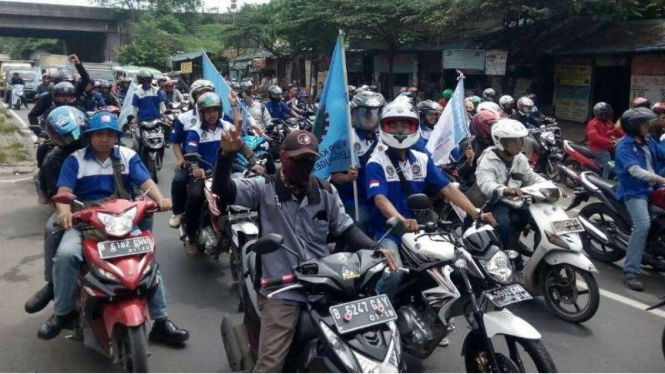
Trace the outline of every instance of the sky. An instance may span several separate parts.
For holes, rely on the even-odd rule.
[[[1,1],[13,1],[35,3],[46,3],[64,5],[72,5],[87,6],[91,6],[91,0],[0,0]],[[227,9],[231,2],[230,0],[203,0],[207,8],[216,7],[223,11]],[[245,3],[264,3],[270,0],[238,0],[238,7]]]

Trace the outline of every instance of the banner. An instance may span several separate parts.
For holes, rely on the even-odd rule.
[[[206,53],[202,52],[203,79],[210,81],[215,88],[215,92],[219,95],[222,101],[224,112],[229,118],[233,118],[232,110],[228,96],[231,89],[230,87],[223,77],[212,63]],[[238,107],[243,118],[243,133],[245,134],[249,127],[249,121],[247,120],[248,114],[247,110],[240,99],[238,97]]]
[[[133,108],[132,103],[135,92],[135,84],[133,81],[130,85],[124,100],[120,115],[119,116],[119,122],[120,126],[123,126],[127,120],[128,116],[133,114]]]
[[[314,170],[316,176],[322,179],[326,179],[333,173],[348,170],[352,162],[352,157],[350,145],[350,113],[347,86],[345,60],[343,42],[343,36],[339,35],[332,57],[330,68],[324,86],[319,108],[317,112],[314,127],[314,133],[320,141],[319,151],[320,155],[315,165]]]
[[[508,52],[504,50],[487,50],[485,54],[485,75],[492,75],[501,76],[505,75],[507,59]]]
[[[464,106],[464,78],[460,77],[452,98],[448,103],[433,130],[426,147],[432,156],[432,160],[437,164],[444,164],[448,163],[448,159],[451,152],[458,144],[469,132],[467,123],[466,112]]]

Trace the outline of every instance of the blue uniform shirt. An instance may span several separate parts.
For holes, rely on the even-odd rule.
[[[386,152],[388,147],[380,143],[374,151],[367,165],[366,175],[367,199],[373,199],[378,195],[384,195],[404,218],[410,218],[411,214],[407,204],[408,195],[403,189],[399,177]],[[447,186],[449,182],[440,169],[438,169],[430,157],[425,153],[409,149],[407,160],[398,164],[403,171],[405,180],[410,184],[411,194],[423,193],[424,189],[437,191]],[[370,215],[369,226],[370,235],[377,239],[386,232],[385,223],[387,218],[374,206]]]
[[[88,94],[84,94],[79,100],[78,107],[82,110],[86,112],[94,111],[99,108],[105,107],[106,105],[105,101],[100,93],[94,91]]]
[[[107,198],[115,192],[112,159],[119,159],[121,163],[121,174],[124,186],[127,191],[132,191],[131,184],[139,186],[150,179],[150,174],[138,155],[131,149],[120,146],[115,146],[109,159],[102,163],[97,160],[90,146],[71,153],[66,159],[61,169],[57,186],[71,188],[80,201],[92,201]]]
[[[292,111],[283,101],[276,102],[268,101],[264,103],[266,108],[269,112],[272,118],[276,118],[286,120],[284,119],[288,119]]]
[[[165,99],[162,92],[158,89],[152,88],[145,90],[140,85],[136,90],[132,102],[132,106],[138,108],[138,121],[150,121],[161,118],[160,109],[160,103],[165,102]]]
[[[628,170],[632,166],[637,165],[646,170],[648,170],[647,166],[646,153],[638,143],[634,137],[626,136],[617,143],[615,151],[615,170],[618,180],[618,187],[616,191],[616,198],[619,199],[631,198],[648,199],[651,191],[651,187],[648,182],[636,178],[631,175]],[[665,158],[665,148],[657,143],[653,138],[647,137],[646,145],[648,146],[653,162],[654,173],[662,175]]]
[[[172,133],[170,139],[171,143],[180,144],[184,150],[186,143],[186,132],[196,127],[200,127],[201,123],[197,110],[194,108],[191,110],[181,114],[174,120]],[[225,113],[223,113],[222,120],[228,122],[233,123],[233,119]]]
[[[218,157],[218,152],[221,146],[221,138],[223,131],[233,126],[231,123],[224,121],[218,121],[217,125],[214,131],[210,130],[206,127],[198,126],[186,131],[186,144],[184,148],[184,153],[199,153],[201,156],[201,161],[199,161],[199,167],[205,170],[211,170],[215,164]]]

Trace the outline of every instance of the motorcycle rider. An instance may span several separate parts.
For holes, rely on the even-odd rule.
[[[51,81],[51,75],[48,73],[44,73],[42,76],[42,82],[41,84],[37,86],[35,100],[36,102],[40,96],[45,93],[50,92],[53,87],[53,83]]]
[[[100,82],[100,93],[107,107],[108,106],[114,106],[119,107],[121,106],[118,100],[115,96],[111,91],[112,86],[111,82],[105,80]]]
[[[264,104],[272,118],[276,118],[280,119],[285,120],[291,117],[299,117],[299,115],[285,104],[282,100],[283,91],[279,86],[273,85],[268,88],[268,96],[269,100],[266,102]]]
[[[318,140],[310,133],[303,130],[296,130],[288,134],[281,146],[280,158],[282,167],[274,177],[243,179],[230,179],[234,153],[242,147],[241,129],[238,125],[223,134],[222,147],[213,180],[213,190],[225,204],[238,204],[259,210],[261,234],[276,233],[282,235],[286,246],[301,254],[305,258],[319,258],[330,254],[326,241],[329,234],[339,238],[346,243],[348,250],[367,249],[379,249],[386,257],[391,270],[397,270],[394,254],[379,248],[378,244],[370,239],[354,225],[352,219],[345,211],[335,188],[326,182],[315,177],[312,172],[318,155]],[[296,291],[283,292],[271,299],[266,299],[266,289],[261,289],[257,299],[261,315],[261,327],[257,360],[253,372],[281,372],[295,334],[304,296]],[[258,277],[273,278],[290,274],[298,262],[290,253],[278,251],[258,257],[263,265],[258,267],[262,274]],[[234,116],[240,115],[234,106]],[[231,98],[232,106],[236,98]]]
[[[496,103],[497,102],[496,97],[496,91],[492,88],[486,88],[482,93],[482,97],[484,102],[492,102]]]
[[[507,116],[508,118],[512,118],[514,116],[515,112],[515,102],[513,97],[509,95],[504,95],[500,97],[499,101],[499,105],[502,110]]]
[[[534,117],[532,111],[534,104],[530,98],[523,96],[517,102],[517,109],[511,118],[518,121],[523,124],[527,128],[537,127],[540,125]]]
[[[25,85],[25,83],[24,79],[20,76],[18,72],[14,72],[10,81],[11,86],[12,85]],[[24,105],[27,109],[28,108],[27,99],[26,101],[25,95],[24,95],[19,98],[19,99]]]
[[[437,103],[431,100],[425,100],[427,101],[422,101],[417,104],[417,109],[419,114],[420,126],[420,138],[415,148],[421,152],[425,152],[426,146],[434,127],[437,123],[444,108]]]
[[[258,100],[255,101],[253,85],[251,81],[245,81],[241,83],[241,96],[244,104],[250,117],[251,126],[258,136],[265,136],[265,128],[270,122],[272,118],[265,105]]]
[[[117,115],[107,112],[98,112],[90,118],[90,126],[85,133],[89,140],[90,145],[69,155],[63,165],[58,181],[58,193],[74,193],[81,202],[92,202],[115,197],[123,193],[117,189],[122,185],[126,191],[130,191],[132,183],[139,186],[159,207],[163,211],[171,209],[171,201],[163,197],[155,183],[150,179],[150,175],[137,154],[130,149],[116,145],[117,137],[122,135],[118,123]],[[75,317],[76,312],[75,305],[76,277],[83,260],[81,232],[73,227],[71,205],[56,203],[58,225],[65,230],[54,259],[53,275],[55,300],[54,313],[39,329],[38,338],[45,340],[54,339]],[[178,328],[168,319],[163,278],[159,280],[155,293],[149,299],[150,314],[154,321],[153,328],[149,335],[150,340],[173,345],[180,345],[189,338],[189,332]],[[118,174],[122,174],[121,181],[116,181],[114,175],[105,171],[118,165]]]
[[[162,92],[158,89],[152,86],[153,74],[146,69],[141,69],[137,74],[137,78],[139,86],[137,87],[132,101],[134,121],[138,123],[145,121],[153,121],[161,118],[165,110],[165,99]]]
[[[600,102],[594,105],[593,110],[594,116],[587,125],[586,132],[590,150],[594,153],[595,158],[600,164],[602,168],[602,178],[608,178],[612,169],[607,163],[612,160],[612,155],[617,142],[624,134],[621,130],[615,129],[615,125],[613,121],[613,110],[611,106],[604,102]]]
[[[60,106],[50,112],[44,122],[45,130],[55,147],[46,156],[38,173],[39,186],[45,202],[49,201],[57,192],[57,181],[62,165],[67,157],[73,152],[86,146],[86,140],[82,133],[87,123],[86,114],[75,108],[68,106]],[[53,281],[52,276],[53,258],[63,233],[54,228],[58,214],[54,212],[47,221],[44,231],[44,276],[47,284],[30,298],[25,305],[26,313],[35,313],[44,309],[53,298]]]
[[[122,77],[119,82],[119,86],[116,93],[116,96],[121,103],[125,100],[127,94],[132,83],[132,79],[128,77]]]
[[[479,156],[489,147],[493,144],[491,136],[491,128],[496,122],[500,120],[500,117],[493,112],[489,111],[481,111],[473,117],[470,127],[470,132],[473,137],[472,145],[474,153]]]
[[[658,102],[653,105],[651,109],[658,117],[655,121],[652,121],[651,129],[650,132],[653,138],[660,143],[663,144],[664,139],[663,134],[665,134],[665,102]]]
[[[166,79],[166,81],[164,82],[162,91],[165,98],[166,104],[175,103],[181,103],[184,101],[184,97],[180,91],[175,87],[175,82],[170,79]]]
[[[65,105],[75,105],[77,96],[76,89],[71,83],[64,81],[66,82],[61,82],[55,85],[51,93],[45,94],[40,97],[40,100],[46,96],[47,96],[51,99],[50,108],[44,113],[43,117],[47,118],[51,111],[58,107]],[[47,142],[43,142],[38,145],[36,152],[37,164],[40,169],[42,166],[46,155],[50,152],[53,147],[53,144]],[[44,139],[48,136],[39,125],[30,126],[33,132],[41,138]]]
[[[343,203],[346,211],[355,220],[355,203],[353,181],[357,181],[358,206],[359,210],[358,214],[359,220],[355,223],[361,230],[365,231],[372,205],[366,196],[365,176],[367,163],[378,142],[378,123],[382,110],[385,105],[385,98],[379,93],[368,91],[362,91],[354,96],[350,104],[352,123],[354,130],[354,150],[358,158],[358,164],[347,171],[332,174],[331,180],[338,190],[339,196]]]
[[[95,90],[96,83],[90,82],[86,86],[83,95],[79,99],[77,106],[82,110],[86,112],[93,112],[106,106],[106,104],[102,96],[99,92]]]
[[[649,109],[640,107],[627,110],[621,117],[621,122],[626,135],[616,145],[615,165],[618,181],[618,187],[615,195],[618,200],[623,200],[631,218],[632,224],[632,230],[628,243],[624,271],[624,283],[628,288],[638,291],[644,290],[644,286],[639,279],[642,260],[651,223],[649,211],[649,197],[655,186],[665,184],[665,179],[662,175],[664,171],[665,161],[665,148],[657,143],[649,134],[649,123],[657,118],[655,113]]]
[[[522,151],[528,132],[520,122],[512,119],[501,119],[491,127],[491,137],[495,145],[485,150],[479,159],[475,175],[478,187],[488,200],[496,190],[500,196],[509,197],[521,197],[521,192],[520,188],[547,181],[534,172]],[[529,211],[526,205],[518,209],[511,208],[506,204],[499,203],[494,205],[492,212],[498,223],[497,230],[505,248],[513,248],[519,236],[520,229],[529,221]],[[522,174],[521,182],[510,177],[514,174]]]
[[[442,93],[442,99],[439,101],[439,105],[443,108],[445,109],[446,106],[452,97],[454,93],[454,90],[450,89],[445,89]]]

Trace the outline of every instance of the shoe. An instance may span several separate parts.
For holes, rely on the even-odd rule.
[[[175,324],[166,318],[154,321],[153,327],[149,335],[151,341],[164,343],[170,345],[180,345],[189,339],[189,332],[186,330],[178,328]]]
[[[173,228],[177,228],[179,227],[181,223],[182,217],[181,215],[175,215],[175,214],[171,216],[169,220],[169,226]]]
[[[30,314],[38,312],[44,309],[54,297],[53,283],[49,282],[41,289],[34,294],[25,304],[25,311]]]
[[[41,325],[38,331],[38,338],[44,340],[51,340],[59,335],[63,328],[71,327],[72,323],[76,317],[76,312],[72,312],[68,314],[63,316],[57,315],[53,315],[45,322]]]
[[[195,256],[199,253],[198,248],[198,244],[196,243],[192,243],[187,239],[185,239],[184,250],[185,248],[185,253],[189,256]]]
[[[636,275],[628,275],[624,277],[624,284],[629,288],[635,291],[639,291],[640,292],[644,290],[644,286],[643,284]]]
[[[439,347],[447,347],[450,343],[448,338],[443,338],[438,344]]]

